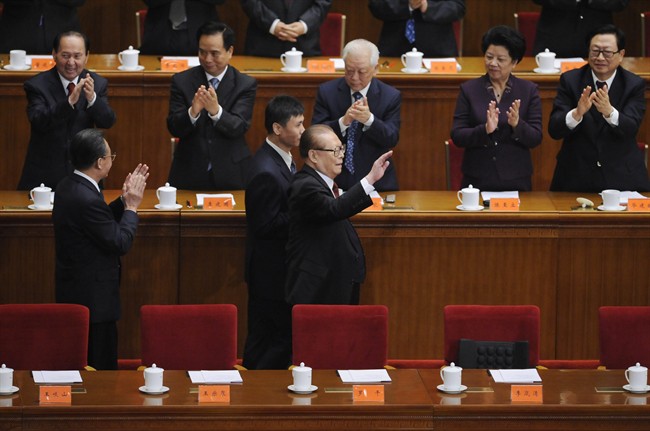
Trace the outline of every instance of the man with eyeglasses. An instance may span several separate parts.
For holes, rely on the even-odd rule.
[[[346,149],[332,129],[325,125],[315,125],[308,128],[300,138],[300,154],[305,163],[301,171],[296,174],[289,190],[289,238],[287,246],[287,301],[291,304],[359,304],[359,287],[365,278],[365,257],[361,243],[349,218],[373,204],[370,195],[389,167],[392,151],[385,152],[375,161],[362,179],[342,194],[334,180],[342,171]]]
[[[94,127],[106,129],[112,127],[116,120],[116,115],[108,103],[107,80],[96,73],[85,69],[90,49],[88,38],[84,34],[73,31],[69,31],[57,35],[54,40],[52,53],[55,65],[52,69],[40,73],[25,82],[24,87],[28,99],[27,114],[30,124],[31,135],[21,177],[18,186],[18,190],[29,190],[43,183],[54,189],[62,178],[73,171],[69,159],[69,148],[72,137],[81,130]]]
[[[342,56],[345,63],[345,76],[323,84],[319,87],[313,113],[312,124],[324,124],[331,127],[347,148],[343,168],[336,180],[340,188],[348,189],[361,180],[370,169],[376,159],[385,152],[392,149],[398,144],[400,123],[401,95],[399,91],[375,78],[378,70],[379,51],[373,43],[363,39],[356,39],[345,45]],[[378,191],[399,190],[396,171],[391,162],[385,175],[375,186]]]
[[[255,79],[240,72],[229,64],[234,51],[235,35],[232,29],[224,23],[209,21],[202,25],[197,32],[199,61],[201,65],[176,74],[172,78],[169,109],[167,124],[169,132],[180,140],[174,154],[168,182],[177,188],[196,190],[235,190],[244,188],[247,171],[251,155],[244,136],[250,126],[255,99],[257,84]]]
[[[77,133],[71,140],[70,156],[74,172],[62,180],[57,188],[52,215],[55,239],[56,265],[55,281],[57,302],[80,304],[89,308],[90,318],[88,364],[96,369],[103,370],[117,369],[117,322],[121,313],[119,289],[120,281],[120,257],[128,252],[134,240],[138,221],[137,210],[142,200],[148,174],[148,165],[139,164],[132,173],[128,174],[123,184],[121,196],[107,205],[98,183],[109,175],[115,156],[100,130],[96,129],[86,129]]]
[[[592,32],[588,38],[589,57],[588,64],[579,69],[561,74],[560,83],[549,121],[549,135],[555,139],[563,139],[563,144],[557,156],[557,162],[551,186],[551,191],[598,192],[607,189],[649,191],[648,175],[642,153],[638,149],[636,137],[645,112],[645,80],[620,66],[625,53],[625,34],[613,25],[606,25]]]

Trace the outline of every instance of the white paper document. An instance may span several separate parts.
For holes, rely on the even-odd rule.
[[[197,205],[199,206],[203,206],[204,198],[208,197],[209,198],[213,197],[216,198],[228,198],[232,199],[232,204],[233,208],[236,205],[235,200],[233,195],[229,193],[215,194],[205,194],[197,193],[196,195]]]
[[[194,67],[200,65],[199,60],[197,56],[165,56],[160,60],[184,60],[184,59],[188,60],[188,67]]]
[[[329,58],[330,61],[334,62],[334,65],[335,69],[343,69],[345,68],[345,64],[343,59],[341,58]]]
[[[217,384],[240,383],[244,382],[238,370],[201,370],[199,371],[187,371],[193,384]]]
[[[482,193],[481,191],[481,196],[484,201],[487,200],[491,200],[491,198],[519,198],[519,194],[518,191],[509,191],[497,192],[483,191]]]
[[[620,198],[620,203],[624,205],[627,205],[628,201],[629,198],[636,199],[646,199],[646,197],[635,191],[621,191]]]
[[[33,379],[36,384],[65,384],[82,383],[82,379],[79,370],[71,370],[69,371],[32,371]]]
[[[339,370],[337,371],[343,383],[367,383],[390,382],[391,378],[388,374],[386,369],[368,369],[366,370]]]
[[[535,368],[530,369],[505,369],[489,370],[491,375],[496,383],[537,383],[541,382],[541,378]]]

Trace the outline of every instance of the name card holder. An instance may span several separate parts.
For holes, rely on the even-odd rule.
[[[198,404],[207,403],[230,403],[230,386],[226,385],[199,385],[198,390]]]
[[[228,211],[233,210],[232,198],[220,197],[205,197],[203,203],[203,211]]]
[[[353,385],[353,402],[375,402],[384,403],[384,385]]]
[[[490,211],[519,211],[519,207],[520,203],[518,198],[492,198],[490,201]]]
[[[58,405],[71,405],[72,397],[71,386],[39,386],[39,404]]]
[[[511,385],[511,401],[514,402],[534,403],[543,404],[543,389],[542,385]]]
[[[183,71],[189,68],[188,61],[187,59],[161,59],[161,70],[171,72],[178,72]]]
[[[383,209],[381,202],[381,198],[373,197],[372,200],[373,204],[369,207],[364,209],[363,211],[382,211]]]
[[[55,62],[53,59],[43,58],[33,58],[32,60],[31,69],[37,71],[41,71],[48,70],[55,66]]]
[[[560,68],[561,72],[562,73],[575,69],[581,68],[583,66],[588,63],[585,61],[563,61]]]
[[[458,70],[457,69],[457,65],[455,61],[432,61],[430,65],[430,73],[435,74],[457,74]]]
[[[632,212],[650,212],[650,199],[634,198],[628,198],[627,211]]]
[[[307,60],[307,69],[309,73],[335,73],[335,66],[333,61],[327,60]]]

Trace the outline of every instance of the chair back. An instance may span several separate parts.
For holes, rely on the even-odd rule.
[[[320,40],[321,56],[329,56],[340,57],[345,43],[345,39],[346,15],[339,13],[329,12],[326,17],[320,28]]]
[[[458,56],[461,57],[463,56],[463,41],[464,25],[464,21],[462,17],[460,20],[455,21],[452,23],[454,34],[456,41],[458,52]]]
[[[647,27],[650,26],[650,20],[647,20],[646,17],[650,17],[650,11],[640,13],[641,25],[641,56],[650,56],[650,28]]]
[[[638,362],[645,366],[650,366],[650,306],[601,306],[599,311],[600,363],[607,368],[616,369],[624,369]]]
[[[451,139],[449,139],[444,142],[445,148],[445,158],[446,180],[446,184],[447,190],[452,190],[456,191],[460,190],[462,179],[462,164],[464,153],[464,149],[455,145]]]
[[[145,305],[141,307],[141,344],[142,364],[146,366],[156,365],[165,369],[182,370],[209,370],[232,369],[236,363],[237,345],[237,307],[231,304],[202,304],[200,305]]]
[[[0,308],[0,364],[4,363],[9,367],[20,370],[83,370],[87,363],[89,324],[89,311],[87,307],[75,304],[2,304]]]
[[[387,359],[387,328],[388,308],[382,305],[295,305],[292,312],[293,318],[293,364],[303,363],[315,369],[373,369],[385,367]]]
[[[142,9],[135,12],[136,26],[136,35],[137,47],[141,47],[144,34],[144,24],[146,19],[147,13],[147,9]]]
[[[537,27],[540,15],[541,12],[529,11],[514,12],[515,29],[522,33],[526,41],[526,47],[525,56],[534,56],[533,49],[536,38]]]
[[[539,361],[540,313],[538,306],[528,305],[449,305],[444,307],[444,322],[445,358],[448,363],[458,362],[459,343],[461,339],[508,342],[527,341],[529,346],[529,366],[535,367]]]

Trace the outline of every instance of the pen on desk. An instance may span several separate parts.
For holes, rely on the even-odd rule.
[[[190,201],[188,200],[187,199],[186,204],[187,208],[192,208],[192,205]]]

